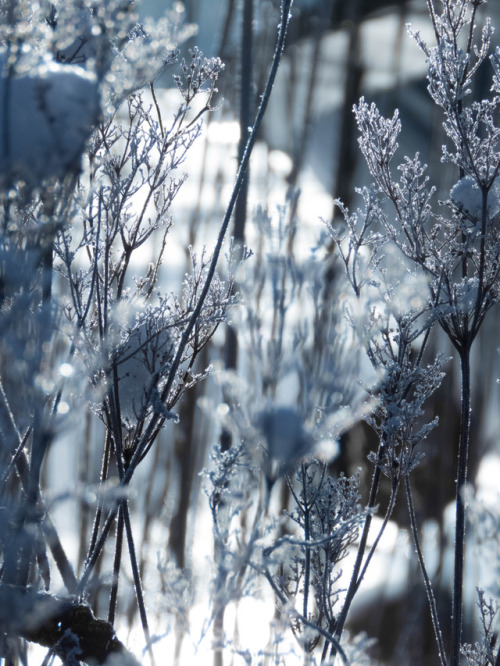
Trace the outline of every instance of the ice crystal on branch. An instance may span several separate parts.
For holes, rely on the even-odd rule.
[[[185,101],[187,109],[199,93],[204,93],[206,98],[204,110],[210,110],[212,103],[212,99],[217,92],[216,83],[221,73],[224,68],[223,64],[219,58],[208,59],[203,57],[203,53],[196,48],[190,50],[191,61],[187,62],[183,59],[181,64],[182,76],[176,75],[174,78],[175,82]]]
[[[396,181],[391,163],[395,155],[400,125],[395,115],[392,120],[384,120],[374,105],[369,106],[363,99],[354,110],[361,134],[360,143],[377,188],[392,204],[396,221],[391,223],[386,215],[378,215],[378,221],[407,258],[420,267],[429,280],[430,302],[437,312],[441,312],[443,325],[457,343],[464,326],[471,329],[475,335],[487,311],[498,298],[498,279],[500,267],[500,241],[498,227],[495,223],[497,213],[496,176],[499,164],[499,156],[494,148],[499,140],[492,119],[493,110],[489,102],[457,114],[452,115],[457,129],[454,135],[448,123],[444,123],[445,129],[460,149],[452,160],[469,175],[452,189],[451,200],[443,204],[449,208],[449,215],[434,212],[432,204],[434,189],[430,184],[417,154],[413,159],[407,158],[397,166],[401,177]],[[468,297],[471,306],[466,313],[457,304],[456,272],[464,266],[477,280],[476,298]],[[474,115],[479,112],[488,137],[483,139]],[[461,234],[464,228],[471,225],[473,219],[476,233]]]

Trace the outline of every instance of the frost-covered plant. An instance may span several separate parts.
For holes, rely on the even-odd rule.
[[[439,386],[443,377],[443,359],[439,356],[425,367],[422,361],[433,316],[421,297],[422,284],[415,272],[407,272],[397,277],[392,267],[394,255],[374,227],[384,216],[375,192],[363,190],[365,208],[352,215],[341,205],[346,223],[347,233],[330,223],[328,227],[346,270],[347,277],[356,299],[347,306],[346,315],[364,347],[377,379],[366,389],[373,405],[365,420],[378,436],[379,443],[377,452],[372,451],[368,456],[374,467],[366,516],[353,571],[344,602],[335,625],[335,638],[339,641],[351,605],[394,509],[400,485],[404,483],[409,494],[409,476],[422,460],[423,452],[418,448],[437,424],[437,419],[427,422],[424,406]],[[365,552],[382,473],[391,481],[391,490],[382,525],[369,551]],[[410,494],[409,501],[412,526],[414,518]],[[427,586],[428,595],[433,599],[432,590]],[[333,655],[337,648],[334,644],[332,650]]]
[[[213,451],[211,467],[207,473],[207,490],[214,529],[214,567],[211,596],[213,629],[218,651],[230,644],[230,631],[224,620],[227,606],[258,590],[255,574],[267,579],[279,605],[284,625],[297,631],[300,646],[311,656],[305,634],[316,635],[327,642],[332,639],[329,617],[323,609],[317,617],[312,616],[315,596],[321,595],[317,578],[319,570],[323,571],[325,590],[322,595],[324,604],[334,604],[327,590],[334,587],[339,572],[338,563],[355,534],[363,512],[350,490],[355,481],[333,480],[322,463],[313,461],[319,440],[328,440],[340,432],[347,419],[354,418],[340,413],[349,390],[356,386],[356,368],[349,361],[358,357],[354,349],[350,358],[341,354],[347,347],[347,324],[342,324],[330,304],[336,300],[335,293],[324,294],[321,286],[323,266],[319,258],[319,248],[306,260],[293,256],[295,223],[291,205],[279,209],[274,220],[260,209],[255,218],[262,232],[262,250],[240,267],[241,308],[232,315],[239,328],[239,355],[248,371],[248,378],[228,371],[215,374],[223,402],[217,407],[207,396],[203,403],[212,414],[218,414],[221,426],[231,435],[232,446],[226,450],[218,444]],[[308,516],[314,515],[314,539],[301,532],[297,537],[291,519],[275,512],[275,504],[288,476],[293,477],[305,459],[308,493]],[[302,605],[287,598],[276,570],[282,564],[286,568],[293,551],[302,551],[308,561],[310,546],[315,567],[308,572],[307,614],[303,616]],[[315,483],[323,489],[314,503],[311,497]],[[295,533],[289,540],[276,536],[290,529]],[[298,498],[302,490],[290,481]],[[329,524],[331,529],[328,535],[319,535]],[[275,649],[282,654],[277,641]],[[301,316],[306,311],[312,318]]]
[[[266,578],[275,596],[282,622],[294,633],[306,659],[326,659],[333,644],[345,660],[354,643],[340,646],[334,634],[342,596],[339,581],[341,561],[355,541],[366,514],[358,499],[358,476],[334,478],[316,455],[330,459],[335,449],[333,440],[357,418],[360,395],[358,368],[359,350],[352,345],[349,326],[337,309],[338,290],[326,287],[324,262],[319,258],[319,245],[306,258],[294,256],[295,222],[292,204],[277,211],[275,219],[258,210],[257,219],[263,240],[262,252],[241,266],[242,305],[239,309],[239,352],[243,367],[248,366],[248,380],[227,371],[218,375],[223,402],[218,411],[225,429],[231,434],[233,445],[228,451],[215,449],[208,487],[215,529],[217,561],[213,588],[223,592],[218,598],[236,600],[245,594],[253,572]],[[277,517],[275,507],[280,492],[289,495],[291,506]],[[214,620],[217,643],[224,645],[223,616],[223,611]],[[340,265],[331,268],[340,275]]]
[[[68,664],[82,659],[101,662],[118,650],[124,663],[131,658],[114,635],[124,544],[129,556],[138,609],[153,664],[151,642],[127,490],[138,467],[154,445],[165,423],[178,417],[172,411],[185,392],[207,374],[194,365],[233,302],[231,284],[222,281],[216,272],[222,245],[255,138],[251,134],[213,254],[190,252],[191,265],[178,294],[161,291],[158,277],[171,224],[170,206],[186,177],[175,174],[200,131],[203,116],[213,108],[222,63],[193,50],[173,79],[180,94],[178,107],[171,118],[160,108],[154,88],[154,76],[177,61],[171,38],[179,37],[167,17],[159,27],[139,24],[129,1],[34,3],[10,0],[0,10],[2,136],[0,146],[1,204],[1,264],[0,325],[2,333],[0,377],[1,465],[1,547],[0,592],[3,601],[11,594],[13,613],[2,625],[2,654],[12,663],[24,653],[23,638],[48,647],[47,662],[56,654]],[[91,444],[101,448],[101,469],[96,500],[84,490],[81,499],[94,509],[93,519],[81,571],[69,561],[45,504],[42,469],[50,447],[67,418],[80,412],[93,412],[104,426]],[[98,564],[115,528],[111,584],[107,598],[107,620],[95,619],[89,605],[96,607],[100,578]],[[285,2],[275,58],[254,127],[257,133],[267,104],[285,40],[290,2]],[[67,600],[38,591],[50,590],[56,568],[66,588]],[[134,259],[147,246],[151,262],[139,275]],[[119,486],[108,492],[113,476]],[[151,102],[143,87],[150,83]]]
[[[478,600],[477,605],[479,612],[482,637],[481,641],[474,644],[464,644],[461,649],[462,654],[465,655],[468,666],[495,666],[498,662],[498,652],[496,626],[497,626],[498,603],[492,599],[486,600],[483,590],[478,589]]]
[[[498,172],[500,167],[499,132],[496,122],[498,111],[498,53],[490,54],[492,27],[487,20],[480,36],[476,36],[476,13],[483,0],[443,0],[440,10],[432,0],[428,4],[436,42],[433,46],[426,44],[418,33],[411,33],[427,58],[430,97],[443,112],[443,127],[449,143],[443,147],[442,161],[455,167],[457,181],[445,202],[433,202],[435,190],[417,153],[393,167],[401,125],[397,110],[391,118],[384,118],[374,104],[369,104],[362,98],[354,110],[360,134],[359,144],[375,183],[371,191],[365,190],[365,211],[360,213],[361,223],[344,211],[348,229],[346,235],[334,228],[332,232],[347,269],[348,277],[357,295],[372,280],[374,268],[382,271],[381,236],[397,247],[412,270],[426,281],[427,301],[415,318],[411,309],[401,317],[388,318],[380,330],[383,345],[369,343],[369,355],[385,372],[378,394],[380,401],[372,421],[384,447],[389,438],[389,459],[374,457],[377,467],[390,475],[394,483],[402,474],[406,482],[413,533],[416,537],[409,480],[413,457],[394,457],[394,427],[400,438],[401,451],[414,449],[413,443],[425,436],[428,425],[413,434],[400,427],[405,421],[412,430],[414,417],[420,415],[423,401],[437,387],[440,368],[435,364],[425,369],[411,348],[419,336],[438,322],[457,350],[461,364],[462,408],[458,447],[454,576],[452,614],[452,643],[449,663],[445,655],[434,600],[418,544],[417,550],[423,571],[437,639],[440,663],[459,664],[461,646],[463,570],[465,531],[465,506],[463,493],[467,477],[467,455],[470,442],[470,356],[472,346],[487,313],[499,300],[500,242],[498,227]],[[469,102],[474,76],[487,66],[489,57],[494,67],[490,98]],[[414,337],[412,323],[421,320]],[[428,337],[424,333],[422,351]]]
[[[265,211],[259,209],[255,219],[263,240],[258,256],[243,266],[239,287],[243,302],[240,317],[240,348],[248,367],[251,413],[247,418],[264,433],[268,450],[278,452],[275,458],[292,467],[311,446],[301,428],[314,430],[316,438],[334,439],[354,419],[360,398],[358,382],[360,356],[359,349],[353,344],[349,328],[337,306],[338,299],[342,297],[341,288],[325,289],[325,265],[320,256],[323,240],[305,256],[296,242],[297,222],[294,216],[294,202],[290,199],[273,218]],[[295,445],[289,436],[287,445],[273,440],[272,432],[280,418],[287,420],[286,410],[290,410],[289,433],[296,432]],[[330,270],[340,273],[340,266],[336,263]],[[269,421],[270,428],[262,427],[262,421]],[[287,449],[291,456],[287,462]]]
[[[340,564],[348,550],[356,541],[364,516],[359,503],[359,476],[348,478],[342,475],[335,479],[327,472],[327,466],[312,458],[298,465],[293,479],[288,478],[288,486],[293,499],[292,510],[287,513],[288,518],[299,527],[299,537],[288,535],[277,539],[273,545],[264,551],[263,570],[275,593],[284,613],[289,616],[292,630],[307,655],[319,648],[324,660],[332,644],[338,645],[333,636],[337,620],[336,607],[342,592],[338,585],[342,571]]]

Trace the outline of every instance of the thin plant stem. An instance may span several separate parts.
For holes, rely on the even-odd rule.
[[[111,437],[108,430],[106,437],[104,455],[103,453],[100,480],[100,489],[103,490],[103,485],[107,478],[108,474],[109,463],[111,452]],[[97,540],[102,514],[102,500],[100,497],[95,516],[94,521],[87,559],[88,561],[95,548]]]
[[[471,398],[470,375],[470,347],[465,345],[460,354],[461,372],[461,413],[460,436],[457,475],[455,540],[454,569],[452,612],[452,642],[450,662],[450,666],[459,666],[461,642],[463,607],[463,581],[465,538],[465,505],[463,493],[467,478],[467,464],[470,435],[470,410]]]
[[[115,620],[118,591],[119,576],[120,572],[121,560],[123,541],[123,530],[124,526],[123,511],[121,506],[118,513],[117,525],[116,529],[115,552],[113,566],[113,573],[112,584],[110,594],[108,617],[108,622],[113,625]]]
[[[77,590],[78,596],[82,596],[90,578],[92,572],[106,542],[110,531],[112,527],[119,509],[119,505],[117,504],[110,509],[110,510],[107,518],[103,526],[100,536],[96,540],[94,548],[89,551],[89,555],[87,559],[83,573],[79,582]]]
[[[238,156],[241,161],[246,148],[247,136],[255,108],[253,90],[253,30],[254,0],[244,0],[242,11],[242,28],[241,37],[242,41],[241,52],[241,71],[239,120],[240,126],[240,140],[238,148]],[[249,175],[248,170],[242,183],[239,195],[235,204],[233,234],[235,242],[243,244],[245,235],[245,225],[247,218],[247,206]]]
[[[20,435],[19,440],[15,450],[7,466],[5,471],[2,475],[0,479],[0,490],[3,490],[4,486],[8,480],[14,470],[18,464],[19,459],[23,453],[27,442],[29,437],[31,433],[31,428],[28,428],[25,433],[21,440]],[[0,385],[0,391],[2,390]]]
[[[440,662],[441,666],[447,666],[447,662],[435,598],[433,591],[431,582],[426,568],[424,559],[420,544],[420,539],[417,527],[409,476],[405,475],[405,487],[409,512],[411,530],[417,556],[424,580],[430,612],[438,650]]]
[[[75,574],[62,545],[55,527],[49,515],[39,489],[38,488],[37,500],[37,504],[40,508],[44,516],[41,522],[41,528],[63,581],[69,593],[75,592],[78,584]],[[27,459],[25,451],[21,450],[16,463],[16,469],[22,484],[24,491],[28,492],[29,463]]]
[[[375,506],[380,480],[381,471],[379,465],[376,465],[373,475],[368,504],[367,508],[369,512],[367,516],[364,524],[362,533],[353,570],[342,609],[337,621],[335,631],[335,637],[338,643],[340,639],[351,604],[358,588],[358,579],[362,564],[372,520],[372,510]],[[332,657],[336,654],[337,650],[335,644],[332,644]],[[377,458],[380,460],[382,455],[382,445],[380,445]]]
[[[371,560],[377,548],[381,538],[390,519],[394,508],[399,484],[395,484],[392,490],[388,507],[385,514],[382,525],[369,551],[357,581],[355,593],[357,591],[365,575]]]
[[[155,662],[146,611],[139,571],[130,519],[130,515],[129,510],[128,503],[126,500],[121,503],[120,512],[123,515],[132,570],[138,607],[142,625],[147,645],[147,649],[150,657],[151,665],[155,666]]]
[[[310,505],[307,498],[307,489],[306,487],[307,481],[306,477],[307,473],[304,462],[301,467],[304,503],[303,506],[304,534],[304,539],[307,544],[310,539]],[[303,617],[308,617],[308,601],[309,595],[310,575],[311,551],[309,547],[305,547],[304,579],[303,612]]]

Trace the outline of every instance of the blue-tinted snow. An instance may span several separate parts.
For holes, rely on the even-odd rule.
[[[78,170],[82,151],[98,117],[99,109],[98,85],[95,75],[75,65],[61,65],[49,60],[42,60],[38,66],[19,76],[8,72],[2,54],[0,64],[3,74],[0,90],[0,178],[8,186],[10,177],[18,177],[24,180],[31,189],[39,186],[44,178],[53,176],[60,177],[73,170]]]

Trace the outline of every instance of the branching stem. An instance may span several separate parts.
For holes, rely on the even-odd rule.
[[[276,46],[271,67],[263,95],[242,157],[231,196],[218,236],[203,288],[189,320],[184,330],[161,397],[163,402],[167,400],[173,385],[186,348],[203,308],[215,274],[223,244],[239,193],[245,178],[253,148],[267,108],[276,77],[285,43],[288,25],[291,18],[290,14],[291,0],[282,0],[281,7],[281,19]],[[139,444],[130,463],[124,482],[128,482],[145,449],[149,446],[150,436],[155,430],[157,426],[157,419],[152,419]]]

